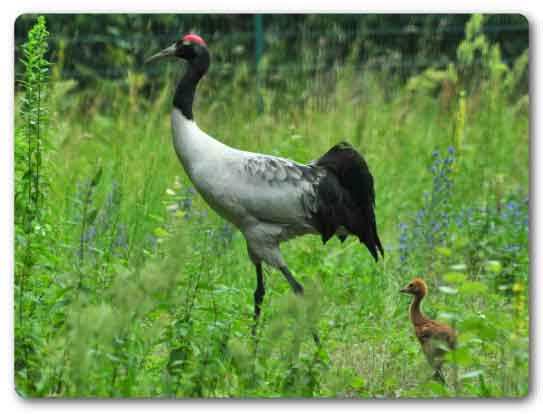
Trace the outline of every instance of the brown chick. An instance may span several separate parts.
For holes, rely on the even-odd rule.
[[[415,329],[415,333],[421,345],[423,351],[428,361],[434,370],[434,378],[445,384],[445,380],[441,370],[443,362],[443,358],[446,352],[445,348],[454,349],[456,345],[456,333],[450,326],[430,319],[423,314],[421,310],[421,303],[427,292],[427,286],[423,279],[419,278],[414,278],[407,286],[400,290],[400,292],[413,295],[413,300],[410,306],[409,315]]]

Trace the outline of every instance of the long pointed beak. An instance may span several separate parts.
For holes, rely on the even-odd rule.
[[[168,57],[174,56],[176,51],[176,45],[175,43],[170,46],[155,54],[145,60],[146,64],[156,60],[162,59]]]

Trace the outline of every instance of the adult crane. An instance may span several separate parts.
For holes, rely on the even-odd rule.
[[[266,263],[282,273],[296,294],[303,294],[303,287],[293,276],[280,252],[280,243],[304,234],[320,234],[324,244],[335,234],[343,242],[348,235],[355,235],[367,248],[376,261],[383,250],[377,231],[374,210],[375,198],[373,178],[363,157],[349,143],[339,143],[317,160],[305,165],[284,158],[239,150],[225,145],[201,130],[195,122],[193,114],[193,102],[198,83],[210,67],[210,54],[206,43],[200,36],[191,33],[184,36],[170,46],[147,59],[147,62],[169,57],[181,58],[188,63],[186,70],[175,91],[171,119],[175,152],[194,186],[212,209],[239,229],[246,239],[248,254],[256,270],[256,289],[254,293],[254,321],[253,334],[257,325],[265,292],[262,264]]]

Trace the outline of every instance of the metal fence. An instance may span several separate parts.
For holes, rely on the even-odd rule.
[[[460,24],[451,24],[427,28],[418,26],[416,15],[412,24],[400,26],[387,23],[377,27],[359,27],[353,22],[337,23],[332,16],[329,30],[315,30],[307,25],[294,24],[290,27],[274,25],[272,16],[267,15],[244,16],[244,29],[229,31],[219,25],[206,33],[213,54],[219,55],[213,64],[213,70],[226,72],[231,69],[233,63],[244,61],[257,67],[263,56],[284,54],[284,58],[273,63],[284,73],[316,70],[319,66],[303,62],[297,52],[309,46],[317,50],[323,39],[333,48],[346,53],[350,45],[360,41],[373,44],[374,50],[362,53],[357,63],[363,68],[378,68],[384,66],[407,73],[412,73],[428,67],[443,68],[455,59],[453,52],[465,34],[465,26]],[[178,38],[180,26],[189,27],[181,17],[171,21],[168,28],[129,30],[125,27],[106,26],[101,31],[78,30],[77,27],[52,31],[50,38],[51,61],[56,62],[62,49],[66,52],[61,74],[63,78],[83,80],[92,78],[125,81],[129,69],[143,72],[153,77],[164,70],[157,66],[143,67],[144,57],[161,45],[165,46]],[[484,24],[483,33],[500,43],[512,38],[515,42],[515,52],[505,50],[502,61],[511,66],[516,56],[516,51],[528,46],[528,23]],[[16,59],[25,40],[25,22],[15,29]],[[428,45],[417,45],[425,38],[441,39],[433,45],[433,49],[426,53],[417,51]],[[121,57],[132,54],[131,64],[113,61],[115,54]],[[47,17],[54,23],[55,14]],[[447,45],[447,51],[440,48],[443,44]],[[395,50],[386,45],[396,45]],[[243,53],[237,54],[241,46]],[[382,44],[382,50],[375,51]]]

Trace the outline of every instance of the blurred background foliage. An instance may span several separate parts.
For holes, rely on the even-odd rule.
[[[465,27],[470,14],[424,15],[418,14],[363,15],[351,14],[326,15],[319,14],[263,15],[263,37],[266,63],[270,76],[265,78],[268,82],[297,72],[302,65],[302,75],[307,76],[324,66],[330,68],[349,59],[358,66],[370,67],[405,79],[429,67],[443,69],[457,58],[457,47],[465,36]],[[213,70],[228,76],[236,65],[242,62],[252,65],[255,59],[255,23],[253,15],[203,14],[196,15],[184,14],[58,14],[49,16],[49,29],[51,33],[48,58],[62,65],[56,69],[62,78],[76,78],[81,88],[106,79],[125,80],[131,70],[162,79],[158,74],[165,69],[159,66],[143,67],[142,63],[151,53],[170,44],[187,32],[193,31],[203,36],[211,47],[214,59]],[[528,22],[522,15],[504,14],[487,15],[481,33],[489,44],[499,44],[503,62],[509,65],[525,50],[528,43]],[[21,15],[15,25],[16,44],[20,45],[35,20],[34,15]],[[317,47],[320,55],[311,63],[303,58]],[[472,58],[480,61],[485,57],[479,53]],[[21,52],[16,46],[16,57]]]

